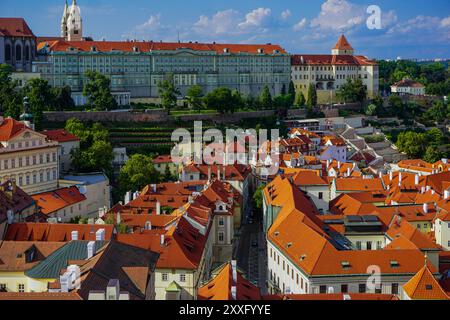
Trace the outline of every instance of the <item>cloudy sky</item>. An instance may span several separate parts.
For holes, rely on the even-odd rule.
[[[334,44],[339,34],[344,33],[358,53],[375,58],[395,58],[399,56],[406,58],[450,58],[450,0],[225,0],[78,0],[84,22],[84,35],[98,39],[117,40],[136,39],[172,41],[208,41],[246,43],[278,43],[292,53],[327,53]],[[37,36],[51,36],[59,34],[61,16],[65,0],[0,0],[0,17],[24,17]],[[381,29],[369,29],[366,22],[369,17],[367,10],[370,5],[377,5],[381,10]]]

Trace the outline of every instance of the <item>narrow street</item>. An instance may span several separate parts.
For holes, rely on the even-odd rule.
[[[241,229],[240,236],[236,251],[236,256],[238,267],[245,272],[247,279],[257,286],[261,288],[264,293],[266,290],[266,257],[264,236],[262,232],[262,223],[256,215],[252,221],[247,215],[244,219]],[[253,223],[248,223],[249,221]]]

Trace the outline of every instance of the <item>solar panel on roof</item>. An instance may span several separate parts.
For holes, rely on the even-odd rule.
[[[362,220],[363,219],[359,216],[348,216],[347,218],[349,222],[361,222]]]
[[[364,221],[369,222],[378,222],[378,217],[373,215],[367,215],[369,216],[364,216],[363,219]]]

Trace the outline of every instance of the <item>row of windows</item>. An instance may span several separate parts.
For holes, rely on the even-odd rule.
[[[0,169],[6,170],[8,169],[12,169],[24,167],[27,167],[31,165],[38,165],[46,163],[52,163],[57,162],[56,153],[42,153],[37,155],[6,159],[0,162]]]
[[[55,169],[50,170],[52,171],[48,170],[45,172],[42,171],[38,173],[37,172],[24,174],[19,175],[18,180],[18,184],[20,187],[43,182],[53,181],[57,180],[57,170]],[[15,177],[5,177],[5,181],[10,179]],[[2,177],[0,177],[0,181],[2,181]]]
[[[24,291],[25,293],[25,284],[18,284],[17,287],[17,292],[23,293]],[[7,285],[3,283],[0,283],[0,292],[6,292],[7,288]]]
[[[168,280],[168,273],[162,273],[161,275],[161,279],[163,282],[167,282]],[[179,277],[179,281],[183,283],[186,282],[186,274],[180,274]]]
[[[333,66],[295,66],[294,69],[296,71],[329,71],[333,70]],[[336,66],[336,70],[341,71],[360,70],[366,70],[366,67],[346,66]]]

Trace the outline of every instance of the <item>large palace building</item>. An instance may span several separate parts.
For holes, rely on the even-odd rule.
[[[175,43],[131,41],[124,42],[90,41],[67,41],[59,40],[40,43],[38,49],[45,54],[45,60],[34,63],[34,72],[39,72],[42,78],[48,80],[51,85],[57,87],[69,85],[74,93],[81,92],[86,79],[85,72],[91,70],[107,75],[111,80],[112,92],[129,92],[132,98],[158,97],[158,83],[170,74],[173,74],[175,84],[181,92],[182,97],[186,95],[188,88],[194,85],[201,85],[204,95],[218,87],[227,87],[244,95],[258,96],[266,84],[273,95],[277,95],[289,86],[290,78],[290,57],[283,48],[277,45],[267,44],[263,45],[200,43]]]
[[[354,55],[354,50],[347,40],[342,34],[330,55],[304,54],[293,55],[291,59],[292,80],[294,83],[297,93],[302,92],[307,99],[308,88],[310,84],[314,85],[317,91],[318,103],[321,104],[336,102],[336,93],[342,85],[346,83],[347,79],[361,79],[363,83],[367,88],[368,98],[373,98],[378,92],[379,83],[378,66],[376,62],[364,56]]]

